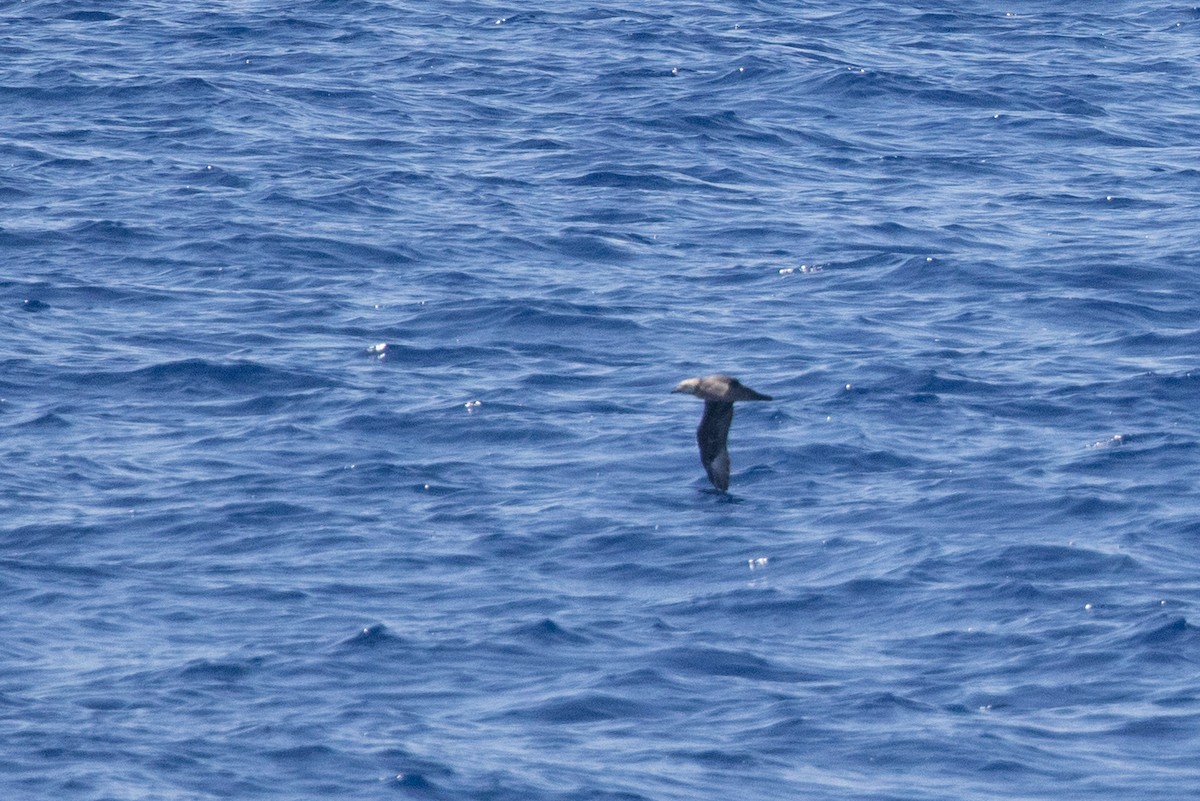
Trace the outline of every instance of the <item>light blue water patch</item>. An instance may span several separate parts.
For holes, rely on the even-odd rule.
[[[1027,9],[695,3],[519,8],[489,3],[125,4],[117,9],[54,1],[10,7],[0,27],[5,123],[0,140],[0,598],[0,786],[6,799],[422,798],[427,799],[1126,799],[1198,797],[1197,495],[1200,308],[1198,12],[1185,6]],[[739,406],[730,436],[731,493],[712,492],[693,438],[702,405],[670,391],[680,379],[721,370],[775,399]]]

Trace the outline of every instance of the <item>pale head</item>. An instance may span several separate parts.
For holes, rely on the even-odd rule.
[[[689,394],[707,401],[727,402],[755,400],[771,400],[770,396],[764,395],[753,390],[740,383],[736,378],[722,374],[714,374],[709,376],[687,379],[679,383],[673,391],[675,393]]]
[[[689,378],[679,383],[672,391],[674,393],[681,393],[699,396],[701,379],[699,378]]]

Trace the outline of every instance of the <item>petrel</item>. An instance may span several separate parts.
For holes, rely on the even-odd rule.
[[[727,446],[728,433],[733,419],[733,405],[735,401],[770,401],[771,397],[755,391],[742,384],[735,378],[720,373],[700,378],[690,378],[679,383],[672,392],[690,394],[705,400],[704,414],[697,430],[697,437],[702,463],[714,487],[721,492],[727,491],[729,480],[730,464]]]

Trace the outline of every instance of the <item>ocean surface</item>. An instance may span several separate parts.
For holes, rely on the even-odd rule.
[[[1200,799],[1200,10],[1190,3],[676,2],[131,2],[7,1],[0,8],[0,791],[5,800],[410,799],[556,801],[1099,799]],[[737,406],[729,494],[712,490],[697,457],[698,400],[669,392],[681,378],[726,371],[775,400]]]

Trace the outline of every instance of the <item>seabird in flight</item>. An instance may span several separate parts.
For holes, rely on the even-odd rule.
[[[735,378],[720,373],[700,378],[690,378],[679,383],[672,392],[693,395],[705,401],[704,413],[697,431],[697,436],[702,462],[714,487],[721,492],[727,491],[729,481],[730,463],[727,448],[728,433],[733,419],[733,405],[735,401],[770,401],[772,397],[757,392],[743,385]]]

